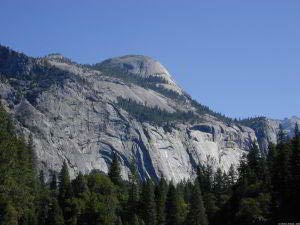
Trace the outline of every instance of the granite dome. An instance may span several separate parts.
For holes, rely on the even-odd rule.
[[[4,47],[0,47],[0,91],[1,101],[15,121],[18,132],[26,138],[31,137],[38,168],[43,170],[47,174],[52,171],[59,171],[63,162],[67,162],[72,178],[80,172],[87,173],[96,169],[107,173],[113,153],[117,154],[120,160],[122,171],[122,175],[126,180],[129,174],[132,158],[136,159],[138,173],[142,179],[164,177],[175,182],[195,177],[197,165],[209,163],[215,168],[220,168],[226,171],[232,165],[237,166],[242,155],[248,151],[253,141],[258,140],[262,150],[266,149],[269,141],[276,142],[276,135],[280,122],[284,125],[284,130],[291,131],[297,118],[284,121],[275,121],[265,118],[254,118],[238,123],[212,111],[191,99],[176,85],[168,71],[156,60],[143,56],[127,56],[114,58],[92,66],[79,64],[67,61],[60,55],[53,55],[47,58],[33,58]],[[152,117],[141,119],[140,115],[150,115],[146,112],[151,112]],[[163,123],[157,123],[157,116],[163,117]],[[155,76],[163,78],[158,80]]]

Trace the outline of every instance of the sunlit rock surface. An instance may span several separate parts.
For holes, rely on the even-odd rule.
[[[93,66],[85,66],[74,63],[60,55],[54,54],[44,58],[35,59],[2,47],[0,47],[0,92],[3,102],[17,122],[17,129],[27,137],[32,136],[39,168],[43,169],[46,173],[52,170],[59,171],[63,162],[67,162],[73,177],[80,171],[87,173],[94,169],[107,172],[113,152],[117,153],[122,165],[122,174],[124,178],[128,178],[130,164],[134,157],[141,178],[145,179],[151,177],[155,179],[162,177],[175,182],[195,176],[196,166],[200,163],[210,163],[216,168],[220,167],[226,171],[232,165],[238,165],[241,156],[248,151],[253,141],[258,140],[262,149],[266,150],[268,141],[276,142],[276,136],[280,122],[291,135],[292,128],[299,118],[286,119],[282,121],[266,120],[261,123],[265,126],[252,126],[252,128],[235,123],[229,123],[208,114],[198,114],[189,97],[175,82],[169,73],[159,62],[148,57],[131,55],[107,60],[103,62],[105,66],[120,69],[144,79],[154,76],[162,77],[162,82],[154,84],[175,92],[179,95],[180,101],[148,87],[135,82],[129,82],[116,76],[111,76]],[[151,108],[156,107],[171,113],[178,111],[193,112],[198,119],[192,122],[174,121],[166,127],[147,121],[140,121],[118,106],[119,97],[126,99],[130,99]]]

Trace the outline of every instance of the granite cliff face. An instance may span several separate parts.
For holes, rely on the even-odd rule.
[[[284,132],[288,138],[292,138],[294,135],[294,130],[296,123],[300,124],[300,118],[295,116],[294,116],[290,118],[286,118],[282,120],[268,119],[270,118],[261,117],[253,118],[242,121],[241,122],[242,124],[251,128],[255,131],[257,139],[258,142],[262,153],[265,154],[267,153],[269,143],[273,143],[276,144],[277,142],[277,134],[279,133],[280,127],[281,126]]]
[[[140,176],[144,179],[149,177],[156,178],[163,176],[168,179],[177,182],[185,178],[194,177],[196,166],[200,163],[210,163],[227,171],[231,164],[237,165],[242,154],[247,152],[252,142],[258,139],[262,149],[266,149],[268,141],[276,142],[276,133],[280,123],[286,124],[286,130],[291,130],[293,125],[298,119],[283,121],[264,120],[248,122],[246,126],[236,122],[216,113],[196,102],[179,87],[165,68],[157,61],[148,57],[131,55],[110,59],[96,65],[83,65],[77,64],[62,56],[53,54],[43,58],[32,58],[4,47],[0,47],[0,94],[3,102],[17,123],[18,131],[27,137],[32,136],[37,159],[38,166],[46,172],[51,170],[58,171],[63,161],[67,162],[73,175],[80,171],[87,172],[96,169],[106,172],[111,161],[112,151],[119,155],[122,166],[122,175],[127,178],[132,158],[135,158]]]

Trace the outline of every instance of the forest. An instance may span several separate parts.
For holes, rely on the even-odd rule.
[[[132,158],[130,180],[122,180],[120,158],[117,153],[113,153],[108,174],[95,170],[87,174],[79,173],[74,180],[70,178],[67,162],[64,162],[59,173],[51,172],[50,177],[37,169],[31,138],[27,141],[17,135],[13,122],[3,106],[0,106],[0,225],[7,225],[170,225],[229,225],[274,224],[300,221],[300,217],[298,204],[300,200],[300,137],[298,125],[296,125],[294,138],[288,138],[282,129],[278,132],[278,145],[270,143],[268,155],[261,155],[255,142],[248,154],[243,157],[237,169],[232,166],[227,173],[219,169],[215,171],[211,165],[203,164],[198,165],[196,178],[192,180],[185,180],[177,184],[162,178],[158,181],[152,180],[141,180],[135,166],[135,160]]]
[[[142,122],[147,122],[158,125],[164,125],[172,122],[185,121],[198,121],[201,119],[191,111],[185,112],[179,111],[173,112],[169,112],[158,107],[151,107],[135,101],[130,99],[125,99],[120,97],[116,100],[118,101],[117,106],[125,110],[126,111],[139,121]]]

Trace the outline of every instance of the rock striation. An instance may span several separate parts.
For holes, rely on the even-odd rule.
[[[128,178],[130,164],[134,157],[141,179],[151,178],[156,179],[161,177],[178,182],[183,179],[194,177],[197,165],[209,163],[218,168],[228,170],[231,165],[238,165],[241,156],[248,151],[253,141],[258,140],[262,151],[266,151],[268,142],[275,142],[279,124],[283,124],[285,129],[290,133],[296,121],[300,119],[295,117],[281,121],[271,120],[265,118],[249,122],[245,124],[231,120],[212,111],[208,108],[196,102],[179,87],[165,68],[157,61],[146,56],[134,55],[113,58],[94,65],[80,65],[55,53],[43,58],[32,58],[2,46],[0,46],[0,94],[3,102],[16,122],[18,131],[27,137],[32,136],[38,167],[46,172],[59,170],[64,160],[68,163],[72,176],[76,175],[79,171],[87,173],[95,169],[107,172],[113,152],[118,155],[122,166],[122,174],[124,178]],[[126,99],[127,109],[119,103]],[[154,112],[143,117],[137,115],[149,112]]]

